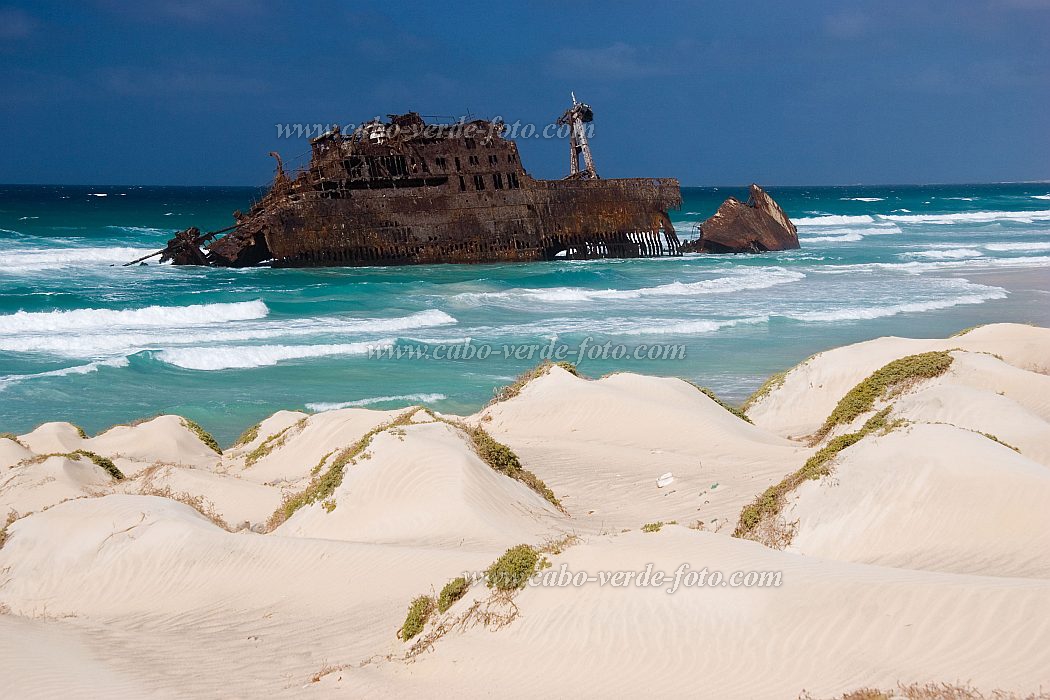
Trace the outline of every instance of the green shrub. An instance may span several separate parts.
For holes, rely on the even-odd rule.
[[[821,440],[838,425],[848,424],[864,413],[872,409],[877,400],[884,398],[894,390],[905,386],[909,383],[937,377],[947,371],[954,359],[948,351],[934,351],[903,357],[889,363],[852,388],[838,403],[819,430],[814,435],[815,442]]]
[[[523,588],[536,569],[539,559],[539,555],[536,549],[526,544],[522,544],[509,549],[486,570],[486,583],[489,588],[495,587],[499,590],[510,591]]]
[[[642,532],[651,533],[659,532],[662,528],[664,524],[661,520],[656,522],[644,524],[641,528]]]
[[[0,439],[7,439],[12,441],[24,448],[28,449],[25,443],[20,440],[18,436],[14,434],[9,432],[0,433]]]
[[[249,444],[257,439],[259,430],[261,426],[260,422],[250,426],[238,437],[232,447]]]
[[[445,613],[453,604],[464,596],[469,588],[468,580],[464,577],[459,577],[449,581],[443,588],[440,593],[438,598],[437,607],[439,613]]]
[[[882,429],[895,427],[900,422],[888,423],[887,418],[892,407],[887,407],[870,418],[859,431],[835,437],[808,459],[800,469],[790,474],[780,482],[771,486],[751,503],[743,509],[733,536],[740,538],[749,538],[753,536],[758,525],[766,519],[776,518],[783,509],[787,496],[807,480],[815,480],[831,474],[830,463],[841,451],[851,446],[873,432]]]
[[[81,457],[85,457],[104,470],[114,479],[119,481],[126,478],[123,474],[110,459],[92,452],[80,449],[68,454],[67,456],[74,459]]]
[[[982,327],[983,324],[976,325],[964,328],[953,334],[948,337],[954,338],[963,336],[978,328]]]
[[[575,376],[580,376],[578,369],[574,364],[565,361],[553,362],[546,360],[535,367],[519,375],[512,384],[494,390],[494,397],[488,405],[504,401],[517,396],[526,385],[533,380],[546,375],[552,367],[557,366],[569,372]]]
[[[533,490],[557,508],[562,509],[561,503],[550,488],[536,475],[522,466],[518,457],[510,448],[494,439],[482,427],[470,427],[460,423],[449,423],[465,431],[470,438],[477,455],[494,470],[521,482]]]
[[[411,602],[405,621],[400,631],[400,636],[402,640],[407,640],[412,638],[419,634],[432,614],[434,609],[434,602],[432,597],[428,596],[419,596]]]
[[[709,388],[693,384],[696,388],[707,396],[728,412],[749,423],[752,423],[751,419],[745,414],[741,408],[738,408],[724,401],[716,395],[714,391]]]
[[[741,404],[741,410],[746,411],[774,391],[782,386],[791,369],[789,369],[772,375]]]
[[[346,466],[351,463],[366,450],[375,436],[391,428],[407,424],[419,409],[414,408],[405,412],[389,423],[377,427],[367,433],[355,443],[339,452],[328,467],[322,474],[315,476],[302,492],[289,496],[268,520],[268,529],[272,530],[292,516],[299,508],[328,499],[342,482]]]
[[[2,549],[6,542],[9,536],[8,529],[12,523],[19,518],[18,514],[14,511],[9,511],[3,526],[0,529],[0,549]]]
[[[222,456],[222,450],[215,438],[200,425],[194,421],[186,418],[181,418],[182,425],[192,432],[209,448],[218,454]]]
[[[81,439],[88,439],[89,437],[85,430],[81,426],[74,424],[72,424]]]
[[[301,432],[305,428],[307,421],[307,417],[303,417],[299,421],[268,437],[254,449],[245,456],[245,466],[250,467],[259,460],[269,455],[273,450],[283,446],[288,438]]]
[[[1002,440],[995,435],[990,433],[984,432],[980,434],[987,438],[1016,452],[1020,453],[1020,449]]]

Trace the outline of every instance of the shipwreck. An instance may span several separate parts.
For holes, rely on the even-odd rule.
[[[748,201],[743,202],[734,197],[727,198],[713,215],[698,226],[698,235],[693,239],[685,242],[682,247],[683,252],[710,253],[755,253],[790,250],[800,248],[797,229],[777,202],[757,184],[750,184]]]
[[[482,120],[432,125],[413,112],[370,122],[346,134],[335,128],[311,140],[310,164],[290,176],[276,152],[276,174],[270,190],[246,212],[235,212],[232,226],[203,234],[195,227],[177,233],[157,255],[177,265],[305,267],[542,261],[562,259],[631,258],[681,255],[682,248],[667,212],[682,205],[679,184],[675,178],[600,179],[589,145],[586,124],[594,120],[591,107],[573,99],[573,105],[556,122],[569,137],[570,174],[562,180],[534,180],[523,167],[515,141],[506,138],[503,122]]]

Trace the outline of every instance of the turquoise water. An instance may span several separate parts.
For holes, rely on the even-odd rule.
[[[193,417],[227,442],[248,425],[280,408],[316,410],[342,405],[393,407],[423,402],[444,411],[471,412],[491,397],[493,390],[539,360],[501,356],[504,344],[548,344],[553,337],[570,352],[588,337],[592,346],[610,342],[630,353],[640,345],[667,344],[684,347],[684,359],[583,359],[580,370],[593,377],[619,369],[686,377],[740,400],[768,376],[821,349],[883,335],[942,336],[974,324],[995,321],[1047,321],[1048,295],[1031,283],[1050,266],[1050,184],[1008,185],[771,188],[771,192],[800,227],[802,250],[753,256],[690,256],[674,259],[552,262],[536,264],[292,270],[232,270],[116,265],[161,247],[172,231],[194,224],[205,230],[223,227],[260,192],[250,188],[52,187],[0,186],[0,431],[23,432],[46,420],[68,419],[94,432],[113,424],[165,411]],[[683,208],[671,216],[683,238],[728,195],[747,196],[744,188],[685,188]],[[471,347],[489,346],[487,359],[397,359],[368,357],[368,347],[459,347],[468,339]]]

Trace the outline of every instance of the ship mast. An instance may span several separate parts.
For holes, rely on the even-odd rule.
[[[572,96],[573,106],[569,109],[557,120],[557,124],[569,126],[570,150],[570,178],[597,179],[598,175],[591,152],[584,125],[593,121],[593,111],[587,104],[578,102],[573,91]],[[581,170],[580,156],[582,155],[585,167]]]

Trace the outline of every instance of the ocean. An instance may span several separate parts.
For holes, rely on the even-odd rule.
[[[161,247],[173,231],[193,225],[207,231],[224,227],[262,191],[255,188],[0,186],[0,432],[24,432],[47,420],[70,420],[90,432],[162,412],[192,417],[228,444],[247,426],[280,409],[315,411],[344,406],[388,408],[423,403],[443,412],[473,412],[520,372],[538,363],[544,348],[559,347],[569,361],[585,342],[580,372],[593,377],[620,370],[687,378],[735,401],[744,398],[768,376],[826,348],[886,335],[942,337],[974,324],[1002,321],[1050,323],[1050,184],[1025,184],[768,188],[799,228],[802,250],[754,255],[509,264],[288,270],[176,268],[168,265],[118,266]],[[747,197],[744,187],[683,188],[683,208],[671,214],[680,237],[688,239],[727,196]]]

